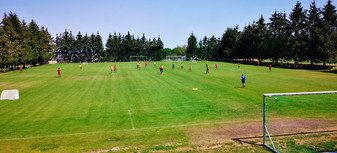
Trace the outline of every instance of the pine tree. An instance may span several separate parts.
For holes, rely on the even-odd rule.
[[[91,61],[89,56],[90,54],[90,50],[89,45],[90,41],[88,36],[87,33],[86,33],[83,38],[82,44],[83,46],[82,45],[84,57],[84,61],[88,62]]]
[[[29,25],[29,29],[28,27],[30,41],[29,42],[30,48],[31,46],[32,55],[30,60],[33,66],[34,64],[34,66],[38,63],[39,59],[39,50],[41,49],[39,45],[39,38],[41,38],[41,33],[40,33],[38,25],[36,24],[34,20],[32,20]]]
[[[95,48],[94,53],[95,58],[99,61],[101,61],[103,57],[104,53],[103,51],[104,51],[103,43],[102,38],[98,32],[97,33],[96,37],[95,35],[94,44]]]
[[[322,14],[323,14],[323,25],[324,23],[322,30],[324,38],[323,45],[323,51],[321,55],[320,54],[320,58],[323,62],[324,67],[325,66],[327,61],[335,62],[336,61],[337,47],[337,23],[336,19],[337,19],[336,11],[336,7],[331,4],[333,2],[330,0],[328,0],[327,4],[324,6]]]
[[[256,58],[260,61],[261,59],[266,58],[267,46],[267,26],[264,21],[265,21],[262,15],[261,15],[260,19],[257,21],[256,26],[255,41],[256,49],[255,58]]]
[[[76,34],[76,39],[74,43],[75,54],[76,60],[74,61],[78,62],[82,62],[84,59],[83,53],[84,53],[83,37],[81,33],[82,32],[78,32],[77,36]]]
[[[302,61],[306,60],[305,55],[307,51],[306,37],[306,29],[305,31],[306,25],[306,10],[303,10],[303,7],[302,7],[300,2],[297,1],[294,8],[290,14],[290,24],[292,33],[291,40],[292,43],[291,48],[292,49],[291,52],[292,58],[295,62],[296,65],[298,61]]]
[[[113,42],[114,40],[112,35],[111,34],[110,32],[106,43],[106,51],[107,57],[111,62],[114,58],[113,56],[114,48],[114,42]]]
[[[307,19],[308,21],[307,31],[310,36],[307,41],[308,47],[308,52],[306,53],[306,57],[310,60],[311,66],[315,63],[314,62],[318,60],[318,54],[319,56],[322,51],[323,53],[323,44],[324,40],[322,31],[323,23],[321,16],[320,9],[316,7],[316,5],[315,1],[313,1],[310,6],[310,8]]]
[[[268,55],[272,58],[273,62],[275,61],[277,62],[280,58],[284,58],[289,60],[291,57],[290,47],[289,43],[290,30],[289,26],[289,22],[286,17],[286,13],[280,13],[275,11],[275,12],[270,19],[271,23],[268,23],[268,27],[267,36],[268,36],[267,47],[270,52],[266,54]]]
[[[5,16],[1,23],[3,26],[0,27],[0,66],[2,67],[0,67],[5,73],[7,69],[9,64],[13,61],[14,57],[14,51],[12,47],[12,43],[9,38],[9,36],[7,33],[8,31],[12,31],[11,25],[9,19],[7,18],[7,14],[5,14]]]
[[[88,50],[89,52],[88,51],[89,61],[93,62],[95,60],[94,58],[94,54],[96,51],[95,52],[96,48],[95,43],[95,38],[96,36],[92,33],[89,38]]]
[[[197,48],[197,40],[193,33],[192,33],[188,39],[188,43],[186,53],[187,60],[188,59],[192,57],[195,57],[196,56]]]
[[[232,28],[227,28],[225,32],[222,36],[219,48],[220,52],[220,56],[225,59],[232,58],[234,57],[234,47],[236,42],[237,42],[239,34],[238,27],[237,25],[236,27]]]
[[[155,60],[160,60],[164,58],[163,55],[163,54],[162,50],[164,46],[163,42],[162,42],[160,37],[159,36],[156,42],[156,48],[155,52],[156,50],[156,55]]]

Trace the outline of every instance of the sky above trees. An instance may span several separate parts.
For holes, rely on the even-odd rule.
[[[102,36],[103,42],[107,40],[109,33],[119,32],[123,34],[132,33],[136,36],[142,37],[143,32],[148,37],[160,37],[165,45],[164,47],[173,48],[187,44],[187,38],[193,33],[198,38],[215,36],[216,37],[221,37],[228,27],[238,26],[240,31],[250,23],[258,20],[262,14],[267,21],[275,11],[283,11],[289,14],[294,7],[295,0],[218,0],[207,1],[191,0],[115,0],[112,1],[106,0],[93,1],[89,0],[74,0],[70,1],[64,0],[53,1],[33,0],[29,1],[23,0],[2,0],[0,7],[0,13],[7,13],[11,11],[17,13],[20,19],[25,19],[28,23],[33,19],[48,28],[51,35],[55,38],[56,34],[64,32],[65,29],[71,30],[75,34],[79,32],[91,34],[99,32]],[[311,0],[299,0],[305,9],[309,9]],[[321,7],[326,4],[326,0],[316,0],[317,7]],[[336,6],[337,0],[331,3]]]

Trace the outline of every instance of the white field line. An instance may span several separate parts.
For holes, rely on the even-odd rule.
[[[132,111],[128,110],[129,114],[132,127],[132,130],[136,129],[134,127],[134,125],[131,112]]]
[[[0,141],[7,141],[18,140],[37,139],[41,138],[60,137],[68,136],[83,135],[90,134],[105,133],[109,133],[126,131],[141,130],[157,129],[164,128],[170,128],[183,127],[192,126],[203,125],[222,124],[229,123],[233,123],[244,122],[242,123],[250,122],[263,121],[261,120],[240,120],[236,121],[229,121],[217,122],[199,123],[191,124],[175,125],[167,126],[149,127],[143,128],[127,129],[108,131],[98,131],[92,132],[74,133],[67,134],[53,135],[39,136],[31,137],[13,138],[4,139],[0,139]]]

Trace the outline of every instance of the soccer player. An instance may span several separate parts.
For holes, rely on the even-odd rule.
[[[207,63],[206,66],[206,74],[209,73],[209,67]]]
[[[269,67],[270,72],[271,72],[272,66],[272,64],[270,64]]]
[[[245,87],[246,75],[245,77],[243,73],[241,77],[242,84],[242,88],[246,88]]]
[[[114,65],[114,72],[117,72],[116,65]]]
[[[113,71],[113,66],[111,64],[110,70],[111,68],[111,74]]]
[[[140,71],[141,69],[141,63],[139,63],[139,67],[138,67]]]
[[[61,71],[59,67],[57,71],[58,71],[58,78],[61,78]]]
[[[240,69],[240,63],[238,63],[238,69]]]
[[[158,68],[160,69],[160,73],[163,74],[163,65],[162,65]]]
[[[215,64],[215,67],[217,71],[218,65],[219,64]]]
[[[146,60],[145,67],[146,68],[148,68],[148,65]]]
[[[79,65],[80,69],[81,71],[82,69],[82,64]]]
[[[20,70],[22,73],[22,69],[23,69],[21,64],[20,66]]]
[[[189,69],[190,73],[192,70],[192,66],[193,65],[189,64]]]
[[[175,63],[174,65],[173,63],[171,71],[172,70],[174,70]]]
[[[156,67],[156,62],[154,62],[154,67]]]
[[[181,66],[181,68],[182,70],[184,65],[182,61]]]
[[[258,59],[257,63],[258,65],[256,66],[259,66],[260,62]]]

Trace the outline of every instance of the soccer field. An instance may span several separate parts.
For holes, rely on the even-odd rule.
[[[198,144],[195,135],[199,131],[238,124],[262,123],[262,97],[263,93],[301,92],[337,90],[337,74],[312,71],[276,68],[274,67],[270,73],[268,67],[242,64],[239,70],[237,64],[218,62],[219,68],[215,70],[215,62],[207,62],[210,66],[210,73],[206,74],[206,62],[200,61],[196,63],[184,62],[184,69],[180,69],[180,62],[175,62],[175,69],[171,70],[172,62],[157,62],[156,69],[150,61],[148,69],[142,62],[142,69],[138,71],[136,63],[88,63],[81,71],[78,64],[62,64],[46,65],[0,75],[0,89],[18,89],[20,93],[20,99],[15,101],[0,101],[0,152],[37,152],[41,151],[58,152],[86,152],[116,147],[127,148],[131,151],[143,150],[148,151],[159,145],[165,149],[165,144],[170,143],[180,147],[185,147],[191,144]],[[240,74],[245,74],[247,78],[246,88],[241,88]],[[110,73],[110,65],[117,65],[117,73]],[[164,64],[164,74],[160,75],[159,68],[160,64]],[[57,67],[61,68],[62,79],[57,77]],[[336,116],[323,115],[323,118],[335,120]],[[188,71],[189,64],[192,64],[192,72]],[[280,114],[285,114],[288,110],[280,110]],[[192,88],[198,88],[197,92],[188,90]],[[263,148],[256,148],[260,151],[267,151]]]

